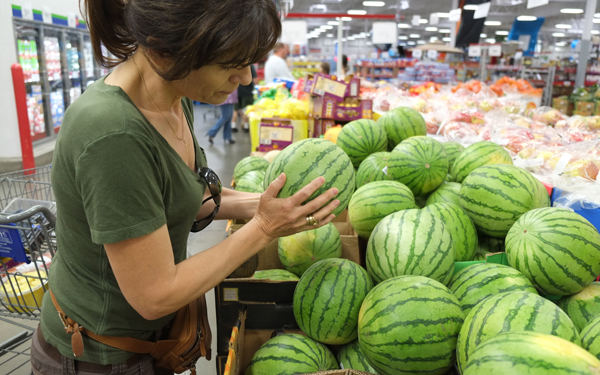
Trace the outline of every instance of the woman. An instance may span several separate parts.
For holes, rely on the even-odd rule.
[[[57,142],[53,160],[52,181],[57,205],[57,253],[53,261],[49,282],[58,304],[71,319],[95,334],[151,340],[173,318],[173,313],[213,288],[247,259],[276,238],[312,228],[306,223],[320,220],[319,227],[333,220],[332,211],[340,201],[331,199],[338,193],[333,188],[307,204],[301,205],[325,181],[321,176],[292,197],[284,199],[275,198],[287,178],[283,174],[274,180],[262,196],[223,189],[218,214],[213,201],[202,205],[204,198],[218,198],[219,189],[207,190],[207,161],[194,136],[191,100],[219,105],[241,84],[248,84],[251,79],[249,64],[259,61],[274,46],[281,31],[281,25],[272,0],[84,0],[94,50],[102,65],[117,68],[89,88],[67,111]],[[43,298],[41,323],[33,338],[31,356],[33,374],[170,374],[156,367],[150,355],[136,355],[102,344],[83,335],[83,354],[74,357],[70,336],[66,331],[47,292]],[[213,218],[253,218],[246,226],[217,245],[186,260],[186,245],[190,228],[203,229]],[[101,56],[102,44],[117,58],[113,60]]]
[[[236,90],[230,94],[226,101],[220,105],[221,111],[221,116],[215,125],[208,131],[209,142],[212,146],[214,143],[214,138],[220,129],[224,126],[223,132],[223,136],[225,143],[234,144],[235,142],[232,138],[232,126],[234,110],[234,105],[237,105],[238,101],[238,91]]]

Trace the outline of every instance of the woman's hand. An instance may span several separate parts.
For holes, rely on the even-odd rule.
[[[285,198],[277,198],[278,193],[285,184],[286,177],[283,173],[272,182],[261,197],[254,219],[257,225],[269,238],[273,239],[320,227],[330,222],[336,217],[331,212],[340,204],[339,200],[331,200],[339,193],[336,188],[331,189],[307,203],[302,205],[309,197],[323,185],[325,181],[324,177],[320,177],[314,180],[291,197]],[[307,218],[310,214],[319,221],[319,225],[307,225]],[[324,206],[331,199],[330,203]]]

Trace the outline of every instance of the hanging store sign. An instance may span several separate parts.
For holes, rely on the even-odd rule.
[[[395,22],[374,22],[372,29],[372,43],[376,45],[379,44],[396,44],[398,40],[398,36],[397,34],[398,30],[397,26]]]
[[[527,7],[527,9],[531,9],[532,8],[541,6],[546,5],[549,3],[549,0],[528,0]]]
[[[281,42],[289,44],[307,44],[307,21],[291,21],[287,20],[282,22],[282,31]]]
[[[470,45],[468,49],[468,56],[471,57],[480,57],[481,55],[481,46],[477,45]]]
[[[488,3],[479,4],[477,8],[474,13],[473,19],[478,19],[485,18],[488,16],[490,8],[491,2],[486,2]]]

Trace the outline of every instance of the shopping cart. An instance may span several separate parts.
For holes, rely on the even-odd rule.
[[[48,276],[52,260],[56,252],[55,227],[56,208],[50,178],[51,165],[37,168],[0,175],[0,324],[8,325],[23,331],[11,337],[3,337],[4,332],[15,331],[7,329],[0,330],[0,373],[9,375],[21,368],[28,373],[30,340],[36,325],[40,318],[42,297],[48,289]]]

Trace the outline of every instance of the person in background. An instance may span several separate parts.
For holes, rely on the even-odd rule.
[[[349,62],[348,58],[345,54],[343,55],[342,56],[342,73],[341,71],[339,75],[338,73],[339,78],[340,78],[344,79],[347,75],[352,74],[352,72],[348,62]]]
[[[234,144],[235,142],[232,138],[232,121],[234,109],[234,105],[237,105],[238,101],[238,93],[236,89],[228,96],[227,100],[220,105],[221,111],[221,116],[215,125],[208,131],[207,135],[209,138],[209,142],[212,146],[214,143],[214,138],[222,126],[223,128],[223,136],[225,143]]]
[[[322,62],[320,66],[320,72],[321,74],[330,75],[330,64],[327,62]]]
[[[243,128],[245,132],[249,131],[248,117],[245,115],[244,111],[247,106],[252,105],[254,101],[254,97],[253,93],[255,86],[255,82],[257,75],[255,68],[251,65],[252,82],[248,85],[240,85],[238,88],[238,102],[234,106],[234,110],[231,125],[233,132],[237,132],[237,121],[240,116],[243,120]]]
[[[287,44],[281,43],[277,43],[273,51],[275,52],[271,55],[268,59],[265,65],[265,83],[268,84],[273,82],[277,78],[281,78],[286,79],[295,80],[295,78],[291,73],[287,64],[285,60],[289,53],[289,48]]]

